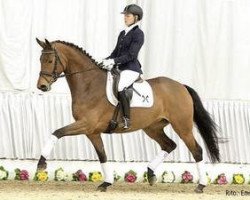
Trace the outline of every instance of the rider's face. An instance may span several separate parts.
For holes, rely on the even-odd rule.
[[[134,23],[136,19],[134,15],[130,13],[126,13],[125,15],[124,13],[124,21],[127,27],[128,26],[129,26]]]

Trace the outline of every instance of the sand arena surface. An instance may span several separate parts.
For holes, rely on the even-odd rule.
[[[96,199],[105,200],[113,200],[115,199],[124,200],[178,200],[182,199],[189,200],[204,199],[209,200],[213,199],[217,200],[246,199],[246,200],[250,199],[250,185],[229,185],[223,186],[211,185],[204,189],[204,194],[195,194],[193,191],[197,184],[176,184],[178,183],[168,184],[158,183],[154,186],[150,186],[146,183],[137,183],[131,184],[119,182],[109,188],[107,192],[100,192],[95,190],[100,183],[95,183],[87,182],[83,183],[77,182],[61,182],[49,181],[44,183],[31,181],[23,181],[25,182],[10,180],[12,181],[0,181],[0,200],[25,200],[29,199],[44,200],[70,200],[87,199],[92,200]],[[226,195],[227,191],[237,192],[236,196],[232,195]],[[243,196],[239,193],[243,190],[248,192],[248,196]]]

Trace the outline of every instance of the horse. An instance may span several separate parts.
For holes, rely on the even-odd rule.
[[[44,92],[51,90],[51,85],[59,78],[65,77],[71,92],[72,104],[72,112],[75,122],[71,124],[54,131],[44,147],[40,158],[37,165],[37,170],[45,170],[47,166],[46,158],[45,154],[49,155],[57,140],[65,136],[72,136],[81,134],[85,134],[93,145],[98,156],[105,178],[104,182],[98,186],[97,190],[106,191],[108,187],[112,185],[113,171],[109,170],[107,159],[101,135],[105,131],[116,108],[107,99],[105,87],[106,87],[107,71],[101,68],[101,65],[84,50],[75,44],[58,40],[49,42],[46,38],[44,42],[36,38],[37,42],[42,48],[40,59],[41,65],[40,75],[36,87]],[[204,107],[198,94],[193,88],[166,77],[157,77],[147,80],[153,90],[154,103],[152,107],[148,108],[131,108],[131,125],[129,130],[123,128],[118,126],[113,133],[120,134],[136,131],[142,129],[148,136],[159,144],[161,148],[161,152],[149,163],[147,172],[149,185],[154,185],[156,181],[155,169],[163,162],[167,155],[177,147],[176,143],[167,136],[164,131],[164,127],[170,124],[174,130],[184,142],[191,153],[197,165],[199,177],[199,182],[194,191],[202,194],[207,179],[201,146],[197,142],[193,134],[193,125],[196,124],[203,139],[208,152],[208,155],[212,163],[220,162],[220,156],[217,133],[217,126],[209,114]],[[121,124],[121,113],[118,121]]]

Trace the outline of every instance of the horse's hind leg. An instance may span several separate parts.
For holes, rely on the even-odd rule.
[[[157,180],[155,175],[154,172],[158,166],[162,163],[168,154],[176,148],[176,146],[175,142],[170,139],[165,133],[164,130],[163,130],[166,125],[168,125],[168,121],[164,119],[159,122],[152,124],[148,127],[144,129],[143,129],[147,135],[153,139],[160,145],[161,149],[162,149],[154,159],[149,163],[148,168],[148,180],[150,185],[151,185],[155,184]]]
[[[203,160],[202,149],[195,139],[192,131],[193,127],[193,120],[191,117],[186,119],[180,120],[180,119],[172,122],[171,124],[173,128],[175,131],[184,142],[192,154],[194,159],[195,159],[198,172],[199,176],[199,184],[197,188],[196,187],[195,192],[200,193],[204,192],[203,191],[203,189],[207,184],[207,180],[205,168]]]

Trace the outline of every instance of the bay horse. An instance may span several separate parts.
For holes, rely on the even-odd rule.
[[[37,85],[37,88],[45,92],[50,90],[53,83],[60,77],[65,77],[70,89],[72,101],[72,112],[75,122],[69,125],[54,131],[42,150],[42,153],[37,165],[37,170],[45,170],[47,165],[46,160],[54,146],[57,140],[65,136],[72,136],[81,134],[85,134],[94,146],[104,173],[105,180],[97,189],[101,191],[106,191],[109,186],[113,184],[113,172],[109,168],[101,134],[105,132],[114,112],[115,108],[108,100],[106,96],[106,88],[107,71],[100,68],[101,67],[86,51],[74,44],[57,40],[50,43],[46,38],[44,42],[36,39],[38,43],[42,48],[42,53],[40,58],[41,66],[41,70]],[[221,160],[219,150],[216,124],[205,109],[198,95],[195,90],[188,86],[166,77],[159,77],[147,80],[153,89],[154,103],[152,107],[148,108],[131,108],[131,126],[129,130],[118,127],[115,129],[115,133],[126,133],[142,129],[146,134],[160,145],[162,151],[148,164],[148,179],[150,186],[156,183],[155,169],[163,162],[167,155],[176,148],[176,143],[167,136],[164,131],[164,127],[170,124],[174,130],[184,142],[188,148],[197,164],[199,179],[199,183],[195,191],[201,193],[207,182],[206,172],[204,168],[202,149],[195,139],[193,133],[193,123],[195,122],[208,150],[209,157],[213,163]]]

